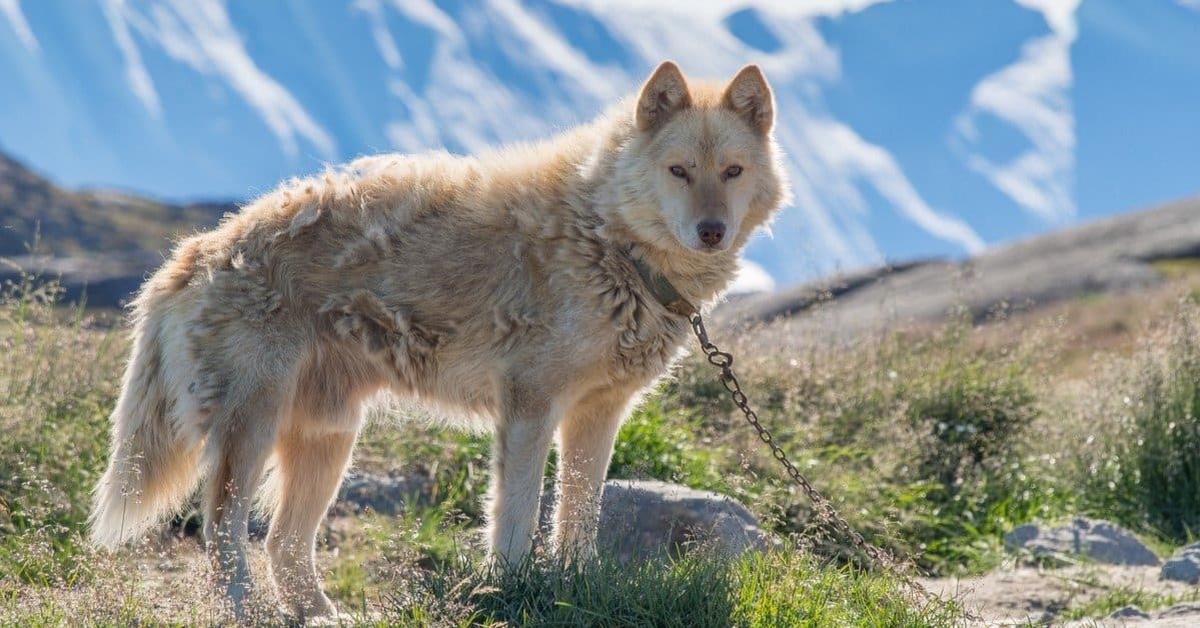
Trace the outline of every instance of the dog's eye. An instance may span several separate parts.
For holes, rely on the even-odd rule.
[[[733,165],[728,167],[725,171],[725,178],[729,179],[737,177],[742,173],[743,169],[742,167],[737,165]]]
[[[680,178],[686,178],[687,174],[685,170],[682,166],[674,165],[669,168],[670,173],[674,176]]]

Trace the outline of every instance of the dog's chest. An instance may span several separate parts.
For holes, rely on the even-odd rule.
[[[688,323],[684,318],[670,313],[656,303],[651,303],[638,296],[599,317],[597,321],[601,331],[601,344],[605,350],[598,352],[597,358],[602,358],[609,379],[616,381],[646,381],[660,376],[679,356],[687,339]]]
[[[552,283],[554,288],[570,295],[561,301],[571,311],[564,319],[576,321],[562,337],[569,346],[565,350],[577,352],[585,346],[589,354],[582,357],[586,365],[601,367],[609,381],[631,381],[652,379],[662,374],[677,357],[688,335],[689,325],[685,318],[671,312],[658,302],[627,256],[593,241],[588,254],[570,260],[575,270],[562,281]],[[591,342],[579,343],[583,337]]]

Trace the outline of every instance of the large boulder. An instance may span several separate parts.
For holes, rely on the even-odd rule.
[[[1200,584],[1200,541],[1183,548],[1163,564],[1160,574],[1162,579],[1184,582],[1190,584]]]
[[[1061,564],[1074,562],[1080,558],[1103,564],[1147,566],[1159,565],[1160,561],[1153,551],[1127,530],[1111,522],[1080,517],[1075,517],[1066,525],[1051,527],[1034,524],[1018,526],[1005,536],[1004,543],[1008,550],[1027,555],[1038,560]]]
[[[728,556],[736,556],[746,551],[766,549],[771,543],[770,537],[761,528],[756,518],[744,506],[728,496],[660,481],[615,480],[607,482],[604,486],[597,544],[598,550],[623,561],[658,558],[700,547]],[[543,524],[547,525],[553,502],[549,493],[543,501]]]

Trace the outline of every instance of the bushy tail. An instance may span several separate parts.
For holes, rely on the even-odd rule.
[[[167,513],[178,507],[194,486],[198,472],[200,447],[178,433],[177,425],[169,414],[176,409],[165,364],[161,339],[161,321],[152,313],[138,321],[134,336],[133,353],[124,376],[121,393],[112,417],[112,441],[109,465],[95,490],[92,513],[90,518],[92,539],[97,544],[111,547],[137,537]]]

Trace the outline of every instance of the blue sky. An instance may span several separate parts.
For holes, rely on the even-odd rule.
[[[636,85],[660,59],[673,58],[691,75],[723,78],[748,61],[762,64],[777,91],[780,134],[797,200],[778,220],[772,237],[753,241],[747,257],[780,284],[840,269],[927,256],[960,257],[988,246],[1074,223],[1200,193],[1200,4],[1193,0],[777,0],[726,2],[645,3],[632,0],[366,0],[313,2],[192,0],[0,0],[0,148],[66,185],[128,188],[168,198],[251,197],[279,181],[366,153],[438,149],[469,153],[493,143],[538,138],[589,118]]]

